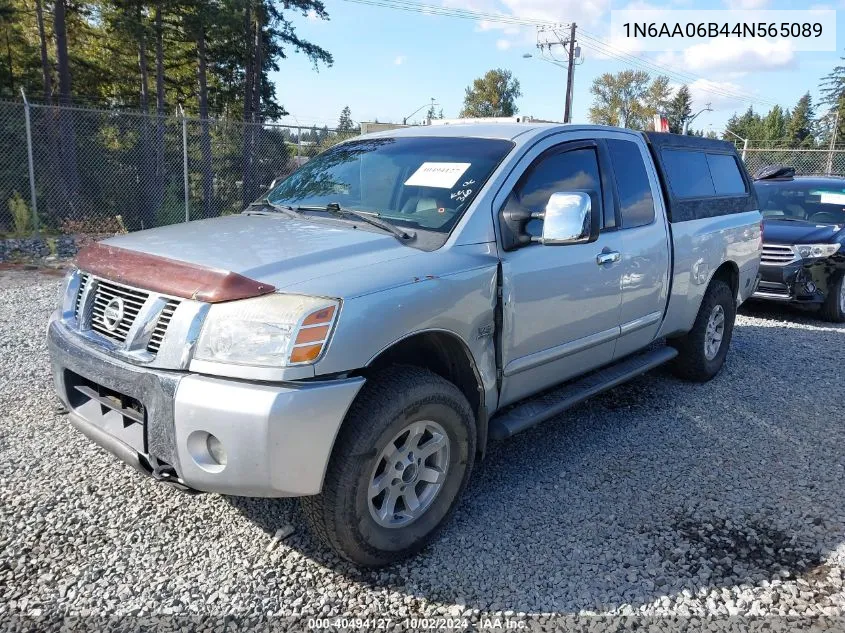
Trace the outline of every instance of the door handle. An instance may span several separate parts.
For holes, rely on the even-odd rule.
[[[597,264],[601,266],[602,265],[614,263],[619,262],[621,258],[621,254],[616,251],[609,251],[605,250],[598,254],[596,258]]]

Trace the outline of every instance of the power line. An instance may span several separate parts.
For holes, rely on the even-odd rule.
[[[351,3],[408,11],[431,15],[439,15],[449,17],[455,17],[473,20],[487,20],[507,24],[523,26],[545,26],[558,24],[547,21],[523,18],[497,13],[492,13],[463,9],[423,4],[406,0],[344,0]]]
[[[647,72],[658,72],[681,83],[690,83],[700,80],[712,84],[698,87],[703,91],[711,94],[749,103],[759,103],[770,106],[776,105],[776,103],[756,97],[734,92],[724,88],[714,86],[712,81],[702,77],[691,77],[665,70],[661,67],[638,61],[639,58],[630,59],[596,44],[582,40],[582,45],[604,55],[617,59]]]
[[[594,35],[581,29],[582,36],[588,40],[584,45],[598,52],[635,65],[639,64],[652,72],[660,72],[684,83],[694,82],[698,80],[713,81],[694,74],[675,70],[661,65],[644,58],[626,52],[613,46]],[[771,106],[778,105],[774,102],[740,91],[724,88],[713,88],[706,91],[723,96],[730,97],[745,101],[758,102]]]
[[[407,0],[345,0],[346,2],[425,14],[474,20],[482,20],[519,26],[565,26],[546,20],[539,20],[501,14],[423,4]],[[690,73],[686,73],[666,67],[646,59],[620,50],[594,35],[580,31],[588,41],[584,45],[605,55],[650,72],[658,72],[683,83],[687,83],[701,80],[712,83],[712,80]],[[716,95],[750,103],[759,103],[773,107],[776,102],[739,91],[723,88],[701,86],[700,90]]]

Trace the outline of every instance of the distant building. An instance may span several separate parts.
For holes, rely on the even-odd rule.
[[[365,134],[403,128],[412,126],[392,123],[368,122],[360,122],[361,134]]]

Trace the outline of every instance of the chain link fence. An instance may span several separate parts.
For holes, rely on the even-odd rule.
[[[39,232],[47,234],[103,234],[144,229],[183,221],[237,213],[266,190],[274,179],[284,177],[325,148],[352,135],[325,128],[289,126],[218,119],[203,120],[174,115],[160,116],[122,110],[107,110],[41,105],[22,102],[0,102],[0,236],[23,237]],[[738,147],[752,175],[765,165],[778,164],[793,166],[798,174],[831,174],[845,176],[845,146],[828,149],[788,149],[769,142],[750,141],[745,148]]]
[[[845,176],[845,149],[840,146],[834,149],[799,149],[777,148],[748,148],[741,152],[747,167],[752,176],[763,167],[771,165],[783,165],[793,167],[798,175],[834,175]]]
[[[216,119],[203,120],[179,116],[158,116],[138,112],[51,106],[19,102],[0,102],[0,203],[0,235],[23,237],[39,232],[47,234],[98,234],[140,230],[188,220],[238,213],[266,190],[274,179],[285,176],[326,147],[352,135],[335,130]]]

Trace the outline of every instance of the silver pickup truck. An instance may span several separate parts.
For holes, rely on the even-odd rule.
[[[751,183],[731,144],[695,138],[582,125],[488,123],[410,128],[360,137],[337,145],[301,167],[243,213],[140,232],[106,240],[82,251],[47,330],[56,388],[74,426],[98,444],[147,475],[187,490],[260,497],[303,496],[304,514],[316,534],[343,557],[362,565],[384,565],[420,550],[449,518],[486,446],[553,417],[587,398],[669,361],[680,376],[704,382],[718,373],[728,352],[737,306],[755,290],[761,249],[761,218]]]

